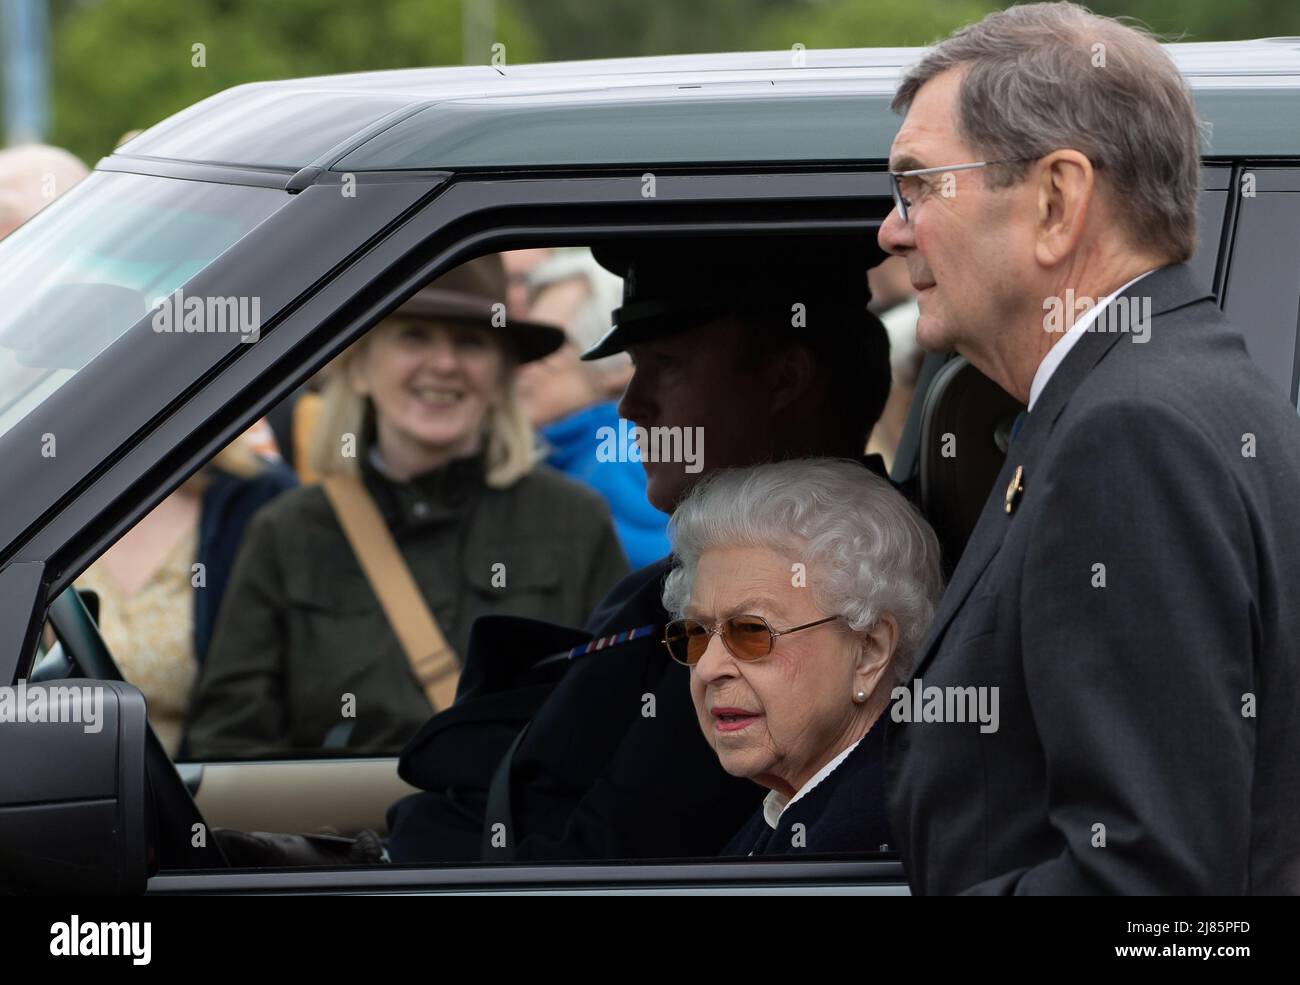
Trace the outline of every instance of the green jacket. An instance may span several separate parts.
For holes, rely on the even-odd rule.
[[[247,758],[347,751],[394,755],[433,712],[321,489],[312,485],[287,492],[259,512],[249,524],[226,591],[213,640],[192,699],[187,737],[189,755],[199,759]],[[485,614],[512,614],[578,626],[628,568],[604,503],[598,494],[541,464],[508,489],[489,489],[484,482],[482,457],[458,460],[404,484],[384,478],[363,456],[362,475],[443,632],[463,661],[473,620]]]

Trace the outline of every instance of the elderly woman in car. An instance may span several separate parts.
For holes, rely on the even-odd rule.
[[[906,679],[941,592],[939,548],[931,528],[887,482],[848,460],[806,459],[720,473],[696,486],[675,512],[670,531],[677,565],[665,581],[664,606],[678,618],[667,627],[664,641],[673,658],[691,667],[690,687],[701,729],[728,774],[748,777],[770,791],[760,810],[722,849],[724,855],[881,851],[891,842],[884,804],[881,752],[882,722],[894,686]]]

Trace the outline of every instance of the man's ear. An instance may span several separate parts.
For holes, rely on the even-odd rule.
[[[809,398],[812,392],[817,375],[817,370],[812,352],[807,346],[792,343],[776,353],[769,359],[766,371],[769,406],[773,411],[778,411]]]
[[[1055,267],[1075,254],[1082,239],[1089,208],[1094,206],[1095,174],[1092,164],[1085,155],[1073,149],[1062,149],[1047,155],[1039,163],[1036,184],[1037,197],[1035,222],[1036,232],[1035,252],[1037,261],[1045,267]]]
[[[872,695],[890,666],[898,644],[900,632],[897,622],[892,615],[883,612],[874,624],[861,632],[861,643],[855,668],[854,688]]]

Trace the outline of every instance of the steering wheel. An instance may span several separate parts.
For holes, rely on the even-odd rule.
[[[147,775],[158,817],[157,836],[159,869],[201,869],[228,868],[229,864],[175,766],[159,741],[151,725],[147,725],[145,759]],[[87,608],[75,589],[68,587],[51,604],[47,615],[75,672],[91,679],[120,681],[124,680]],[[199,824],[206,835],[199,846],[194,845],[191,834]]]

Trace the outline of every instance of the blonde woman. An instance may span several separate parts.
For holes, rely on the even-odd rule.
[[[292,472],[273,459],[274,445],[266,446],[269,428],[261,421],[152,510],[96,560],[76,582],[77,589],[94,591],[99,598],[99,629],[125,678],[145,693],[150,721],[169,754],[176,755],[192,687],[209,647],[213,626],[236,552],[252,514],[280,493],[296,485]]]
[[[473,619],[485,614],[512,614],[578,625],[627,568],[606,508],[600,496],[538,463],[533,433],[514,396],[515,367],[550,354],[564,341],[560,329],[502,318],[505,279],[500,259],[492,255],[461,266],[422,291],[335,361],[323,392],[311,466],[318,476],[356,475],[395,543],[427,609],[456,656],[466,652]],[[341,523],[336,504],[318,485],[285,496],[255,518],[234,574],[193,706],[189,734],[192,754],[203,759],[341,750],[395,754],[435,708]]]

